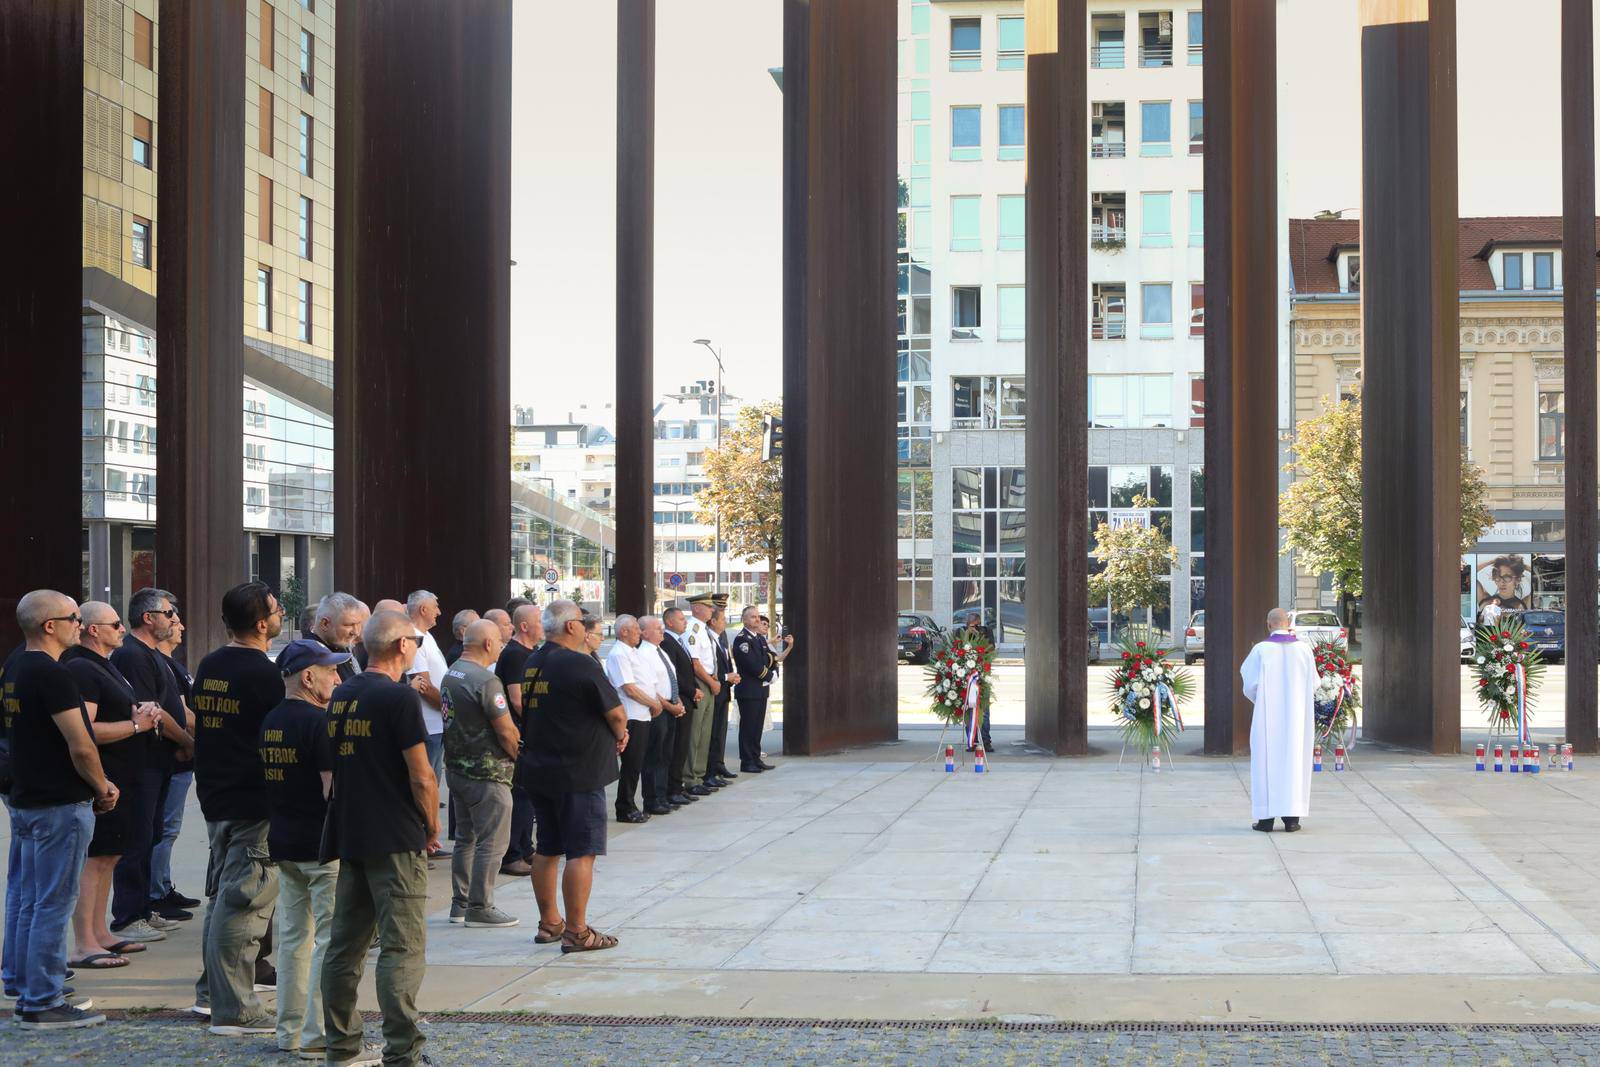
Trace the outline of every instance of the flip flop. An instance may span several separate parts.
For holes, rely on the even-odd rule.
[[[146,951],[148,946],[143,943],[124,940],[107,947],[109,953],[120,955],[127,955],[133,953]]]
[[[83,968],[91,970],[106,969],[114,969],[130,965],[130,961],[118,953],[108,952],[102,952],[89,955],[77,960],[69,961],[69,965],[75,968]]]

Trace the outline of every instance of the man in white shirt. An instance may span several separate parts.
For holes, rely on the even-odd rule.
[[[616,641],[605,662],[605,673],[621,698],[627,720],[628,740],[622,754],[615,806],[617,821],[627,823],[644,823],[650,818],[636,802],[652,719],[661,713],[663,705],[656,692],[655,672],[640,653],[641,633],[639,622],[634,616],[624,614],[617,617],[615,625]],[[653,658],[655,650],[647,649]]]
[[[425,747],[441,793],[445,792],[443,761],[444,716],[440,690],[448,665],[431,632],[442,612],[436,595],[426,590],[418,590],[409,594],[404,610],[421,636],[413,659],[406,676],[406,682],[421,696],[424,724],[427,734]],[[441,858],[451,857],[450,851],[441,849],[431,855]]]
[[[687,758],[686,777],[692,784],[688,791],[692,795],[707,796],[716,788],[706,782],[716,697],[721,688],[716,678],[717,666],[714,639],[708,624],[714,612],[713,594],[708,592],[689,597],[692,615],[683,632],[677,636],[693,660],[698,689]]]

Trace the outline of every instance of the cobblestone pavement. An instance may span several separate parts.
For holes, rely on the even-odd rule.
[[[1534,1065],[1600,1064],[1600,1028],[1352,1028],[1154,1029],[1135,1026],[1049,1031],[978,1029],[795,1026],[774,1028],[686,1023],[590,1026],[527,1023],[435,1021],[429,1025],[426,1052],[434,1064],[707,1064],[902,1065],[1001,1064],[1214,1065],[1319,1064]],[[197,1023],[121,1019],[93,1029],[46,1034],[9,1031],[0,1040],[0,1064],[92,1064],[112,1067],[172,1064],[253,1065],[296,1063],[264,1041],[212,1037]]]

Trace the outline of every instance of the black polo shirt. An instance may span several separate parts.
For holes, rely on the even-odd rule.
[[[607,721],[607,713],[621,702],[600,666],[591,657],[548,642],[539,650],[543,655],[530,658],[522,693],[525,722],[525,744],[516,768],[516,782],[528,791],[546,796],[602,789],[620,777],[615,735]]]

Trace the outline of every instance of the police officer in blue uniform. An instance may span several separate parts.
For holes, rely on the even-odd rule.
[[[742,612],[743,627],[732,641],[732,653],[740,680],[733,690],[740,710],[739,750],[742,773],[755,773],[773,769],[772,765],[762,761],[760,746],[770,688],[779,664],[793,646],[792,636],[785,639],[781,653],[775,653],[764,636],[759,631],[759,609],[751,605]]]

